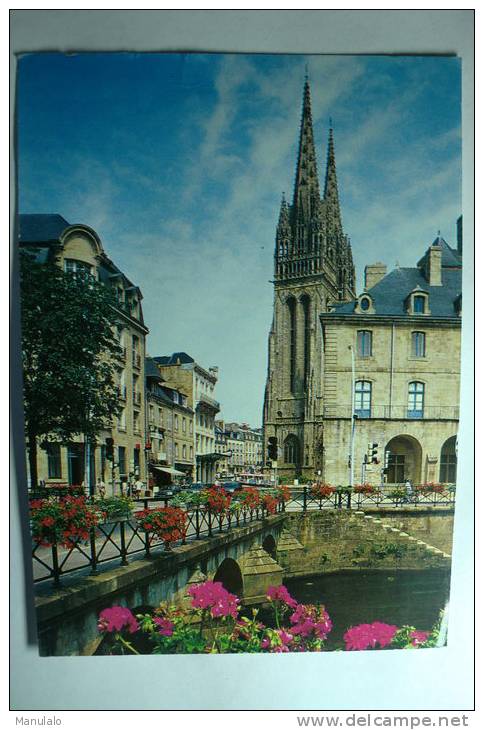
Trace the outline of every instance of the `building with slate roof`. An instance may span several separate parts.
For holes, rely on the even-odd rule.
[[[167,385],[187,394],[187,405],[194,410],[193,433],[192,437],[195,457],[195,477],[197,482],[213,483],[216,471],[216,464],[220,456],[216,449],[215,422],[215,416],[220,410],[220,404],[215,398],[215,388],[218,378],[218,367],[214,366],[207,370],[197,363],[191,356],[184,352],[179,352],[164,356],[158,356],[153,358],[158,365],[161,374]]]
[[[194,475],[193,410],[188,404],[188,395],[175,388],[168,387],[160,371],[158,364],[153,358],[147,357],[145,363],[148,432],[147,445],[147,455],[151,484],[155,487],[178,481],[192,480]]]
[[[457,224],[457,248],[453,248],[439,235],[429,247],[415,268],[397,268],[387,274],[385,264],[378,263],[365,267],[365,290],[350,302],[334,305],[330,312],[320,314],[323,343],[323,415],[320,433],[322,479],[335,484],[366,481],[373,484],[436,481],[453,484],[456,480],[456,442],[459,419],[462,251],[462,217]],[[353,471],[350,463],[353,451]]]
[[[19,247],[35,255],[39,263],[54,259],[65,271],[74,274],[80,271],[88,273],[115,290],[118,302],[119,325],[117,331],[122,354],[114,363],[117,374],[122,412],[99,437],[98,443],[90,448],[89,458],[81,435],[77,441],[66,447],[51,443],[46,450],[38,449],[39,460],[38,469],[39,478],[50,484],[64,483],[94,485],[100,478],[106,485],[108,494],[120,491],[122,485],[136,479],[147,480],[145,452],[145,378],[144,373],[146,328],[143,317],[141,291],[109,258],[97,233],[87,225],[69,223],[59,214],[20,214],[19,219]],[[106,437],[114,440],[114,458],[113,462],[106,460]],[[85,468],[89,459],[90,469]]]

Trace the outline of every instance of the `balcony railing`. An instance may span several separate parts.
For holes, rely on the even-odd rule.
[[[407,405],[375,405],[368,409],[363,409],[355,408],[355,413],[359,419],[364,420],[369,418],[374,419],[419,420],[459,420],[459,406],[424,406],[423,411],[417,411],[409,409]],[[328,418],[351,418],[351,405],[325,405],[323,409],[323,417]]]
[[[205,405],[209,406],[209,407],[218,411],[220,410],[220,403],[214,399],[204,393],[199,394],[199,403]]]

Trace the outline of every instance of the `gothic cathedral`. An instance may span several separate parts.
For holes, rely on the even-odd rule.
[[[278,473],[280,477],[313,477],[322,466],[323,456],[322,432],[323,410],[323,383],[322,368],[323,346],[319,315],[329,310],[334,303],[355,299],[355,273],[350,242],[342,227],[337,184],[333,131],[329,130],[324,196],[320,196],[313,131],[309,81],[305,80],[297,165],[292,205],[288,204],[283,196],[276,233],[274,261],[274,315],[268,343],[268,367],[263,416],[265,456],[269,437],[276,436],[278,446]]]

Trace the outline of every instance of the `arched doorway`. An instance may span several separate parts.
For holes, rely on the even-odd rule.
[[[442,483],[456,484],[456,478],[457,457],[456,450],[456,436],[452,436],[445,441],[442,447],[440,457],[440,468],[439,481]]]
[[[262,544],[262,548],[270,555],[272,559],[276,560],[276,544],[275,540],[273,536],[269,534],[265,538]]]
[[[243,582],[241,570],[237,562],[231,558],[225,558],[222,562],[215,573],[214,582],[221,582],[224,588],[233,594],[234,594],[241,598],[243,594]]]
[[[421,482],[422,464],[422,449],[419,442],[413,437],[405,435],[399,435],[390,440],[385,448],[385,453],[388,453],[388,466],[386,478],[387,484],[402,484],[409,478],[413,484]]]

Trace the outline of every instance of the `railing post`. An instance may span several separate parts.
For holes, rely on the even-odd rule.
[[[121,565],[125,566],[128,565],[126,546],[125,533],[125,522],[121,521],[119,524],[120,532],[121,554]]]
[[[352,494],[350,490],[347,495],[347,509],[351,509]]]
[[[52,554],[53,570],[54,586],[60,586],[60,576],[58,556],[58,552],[57,543],[53,543],[52,546]]]
[[[150,538],[149,531],[145,529],[145,554],[147,558],[151,558]]]
[[[200,537],[200,518],[199,509],[197,506],[195,509],[195,522],[196,538],[199,539]]]
[[[337,505],[338,509],[341,509],[342,507],[342,491],[338,492],[338,501]]]
[[[212,532],[212,514],[210,508],[208,511],[208,533],[209,537],[211,537],[213,533]]]
[[[307,510],[307,487],[305,484],[303,487],[303,512],[306,512]]]
[[[90,527],[90,540],[91,562],[91,575],[95,575],[98,573],[97,568],[96,540],[95,537],[95,527]]]

